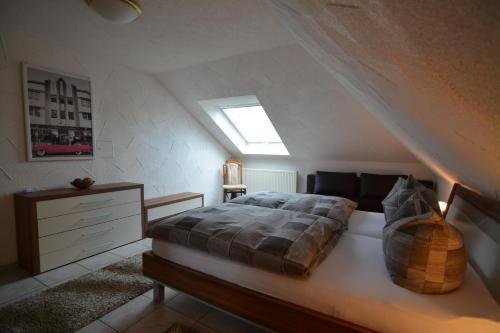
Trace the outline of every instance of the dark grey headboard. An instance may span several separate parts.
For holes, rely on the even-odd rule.
[[[366,174],[364,175],[381,176],[390,176],[382,181],[388,185],[387,189],[387,193],[379,193],[379,195],[367,197],[362,195],[361,187],[362,177],[358,176],[356,179],[357,185],[356,183],[357,193],[353,196],[348,198],[358,202],[358,210],[370,211],[377,212],[383,212],[383,208],[381,204],[382,201],[385,197],[388,194],[389,190],[396,181],[398,177],[406,177],[406,175],[384,175]],[[314,193],[316,178],[316,174],[307,174],[307,193]],[[435,182],[428,180],[419,180],[420,183],[431,189],[436,190]],[[393,183],[387,184],[387,181],[391,181]],[[337,195],[339,194],[331,193],[331,195]],[[379,184],[371,185],[372,186],[376,186]],[[366,185],[366,181],[363,183]]]

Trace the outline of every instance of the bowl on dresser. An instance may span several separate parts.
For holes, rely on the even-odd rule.
[[[78,178],[75,179],[69,183],[78,189],[86,189],[91,187],[95,182],[94,180],[88,177],[86,178],[82,179]]]

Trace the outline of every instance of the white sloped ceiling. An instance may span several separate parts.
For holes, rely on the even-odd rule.
[[[114,24],[106,21],[87,6],[84,0],[16,0],[3,2],[0,11],[0,26],[5,25],[49,39],[55,44],[64,44],[84,54],[97,55],[144,72],[156,73],[189,66],[237,54],[270,48],[295,42],[293,37],[272,13],[265,2],[257,0],[136,0],[142,8],[143,15],[137,21],[124,25]]]
[[[493,0],[461,1],[381,1],[271,0],[270,4],[276,14],[295,35],[300,43],[320,63],[369,111],[377,118],[422,161],[448,180],[460,180],[498,197],[500,183],[500,2]]]

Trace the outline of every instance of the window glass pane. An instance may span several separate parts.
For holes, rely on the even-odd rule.
[[[251,107],[246,107],[224,108],[223,111],[225,114],[237,129],[248,143],[257,143],[261,142],[276,143],[282,142],[278,134],[262,106],[249,106]]]

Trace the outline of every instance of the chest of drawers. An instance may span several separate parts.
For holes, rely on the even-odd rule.
[[[18,259],[19,265],[27,270],[32,274],[37,274],[111,249],[143,238],[143,224],[144,220],[142,211],[143,201],[143,185],[132,183],[115,183],[95,186],[85,190],[78,190],[69,188],[29,193],[19,193],[14,196],[16,216]]]

